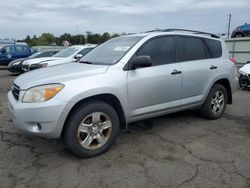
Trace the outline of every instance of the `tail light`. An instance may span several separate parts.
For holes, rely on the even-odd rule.
[[[229,59],[232,63],[237,64],[237,62],[235,58],[234,57],[230,57]]]

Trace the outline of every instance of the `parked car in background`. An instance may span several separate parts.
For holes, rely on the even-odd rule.
[[[22,68],[22,64],[24,61],[36,58],[49,57],[50,57],[59,52],[59,50],[46,50],[44,51],[40,51],[36,53],[35,53],[27,58],[22,58],[11,61],[8,66],[8,70],[11,72],[16,73],[21,73],[23,72]]]
[[[126,129],[129,123],[187,109],[199,109],[204,117],[210,119],[216,119],[222,116],[228,104],[232,104],[232,92],[236,90],[237,79],[237,69],[235,63],[231,61],[224,41],[211,34],[196,31],[180,32],[172,30],[167,30],[130,35],[114,38],[98,46],[87,54],[77,63],[70,63],[30,72],[19,76],[14,82],[11,90],[8,94],[9,107],[13,121],[17,127],[27,133],[48,138],[63,138],[68,148],[76,154],[82,157],[89,157],[98,155],[108,150],[119,133],[119,129]]]
[[[22,70],[26,72],[36,69],[41,68],[52,66],[53,66],[66,63],[75,62],[77,61],[94,48],[97,46],[93,44],[88,44],[86,45],[78,45],[72,46],[62,50],[51,57],[39,58],[32,59],[24,61],[22,64]]]
[[[33,53],[32,49],[27,46],[28,45],[15,44],[12,44],[8,45],[4,45],[0,47],[0,61],[2,64],[6,64],[6,65],[13,60],[21,58],[25,58],[29,57]]]
[[[247,64],[240,68],[239,71],[240,76],[239,77],[239,83],[240,87],[244,89],[245,88],[249,88],[250,86],[250,61],[248,61]]]
[[[234,38],[241,37],[245,37],[250,36],[250,24],[247,24],[246,22],[246,24],[239,26],[233,31],[231,37]]]

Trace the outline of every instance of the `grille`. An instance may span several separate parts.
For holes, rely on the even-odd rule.
[[[15,84],[13,84],[12,91],[12,93],[15,99],[18,100],[19,100],[20,88],[20,87]]]

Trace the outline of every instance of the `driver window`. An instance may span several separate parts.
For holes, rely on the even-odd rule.
[[[2,50],[6,53],[13,53],[14,52],[13,47],[7,46],[9,47],[6,47]]]
[[[174,38],[169,36],[165,37],[161,37],[155,38],[146,43],[136,54],[137,56],[146,55],[151,57],[152,63],[153,66],[162,65],[171,63],[176,62],[176,58],[175,47]]]

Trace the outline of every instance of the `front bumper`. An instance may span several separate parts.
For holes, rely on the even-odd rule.
[[[54,99],[52,99],[46,102],[38,103],[23,103],[15,99],[11,91],[8,94],[8,100],[10,112],[15,126],[22,131],[29,134],[49,138],[59,138],[61,134],[62,129],[67,116],[70,110],[74,104],[72,103],[68,103]]]
[[[8,69],[9,71],[15,73],[22,73],[23,72],[22,67],[22,65],[18,64],[19,65],[15,65],[8,67]]]
[[[250,74],[243,74],[245,75],[241,74],[240,73],[239,80],[239,85],[242,87],[250,87]]]

